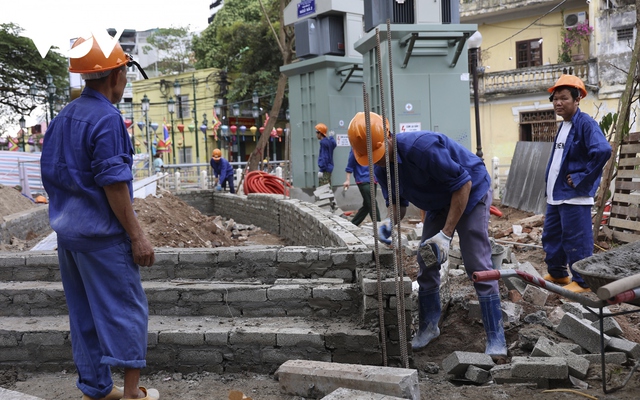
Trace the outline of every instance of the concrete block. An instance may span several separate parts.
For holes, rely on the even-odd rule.
[[[43,400],[42,398],[29,395],[6,389],[0,387],[0,399],[13,400]]]
[[[551,312],[547,314],[547,317],[552,324],[557,325],[559,324],[562,319],[562,318],[566,312],[560,307],[555,307]]]
[[[532,357],[559,357],[565,359],[570,375],[582,379],[586,377],[590,363],[589,361],[571,352],[566,348],[558,345],[545,337],[540,337],[531,354]]]
[[[518,378],[535,378],[558,379],[567,379],[569,375],[569,371],[566,360],[560,357],[512,357],[511,374],[512,376]]]
[[[600,339],[600,332],[592,326],[588,320],[580,319],[571,313],[566,313],[557,328],[558,333],[572,340],[591,353],[597,353],[601,352]],[[608,335],[604,335],[604,340],[605,348],[611,339]]]
[[[629,356],[635,359],[640,358],[640,344],[621,338],[614,338],[616,337],[610,339],[608,343],[606,341],[605,346],[606,350],[611,351],[616,351],[623,352]],[[596,353],[596,351],[590,353]]]
[[[538,388],[549,388],[549,379],[537,377],[523,378],[513,377],[511,371],[512,364],[505,364],[503,365],[498,365],[492,368],[489,372],[491,375],[491,377],[496,384],[513,384],[532,383],[536,384]]]
[[[569,303],[564,303],[561,307],[565,312],[573,314],[582,319],[586,319],[593,322],[598,320],[599,318],[598,316],[599,310],[584,306],[579,303],[573,302],[567,302]],[[603,308],[603,313],[606,314],[610,313],[610,310],[606,307]]]
[[[482,353],[478,353],[455,351],[444,359],[442,362],[442,366],[446,373],[459,376],[465,373],[470,365],[473,365],[483,369],[488,370],[495,366],[495,364],[489,355]]]
[[[603,323],[603,331],[606,335],[615,336],[620,336],[623,332],[620,326],[616,320],[612,317],[606,317],[602,319]],[[599,331],[600,329],[600,318],[592,323],[592,326]]]
[[[623,352],[605,352],[605,364],[612,364],[621,365],[627,362],[627,355]],[[601,364],[602,360],[601,353],[599,354],[585,354],[578,356],[587,359],[590,363],[597,364]]]
[[[339,388],[329,394],[320,400],[385,400],[402,400],[402,398],[398,397],[358,390],[343,388]]]
[[[532,285],[527,285],[522,295],[524,300],[532,304],[539,306],[544,306],[550,293],[546,290]]]
[[[491,377],[490,373],[486,370],[472,365],[470,365],[467,370],[465,374],[465,378],[477,384],[483,384],[489,381]]]
[[[408,399],[420,400],[420,394],[418,376],[418,370],[410,369],[351,364],[342,364],[308,360],[289,360],[282,364],[275,373],[276,378],[285,392],[294,395],[311,398],[320,398],[339,388],[362,390]]]
[[[518,278],[506,278],[508,279],[503,279],[503,281],[509,290],[517,290],[520,294],[524,294],[525,289],[528,285],[522,280]],[[527,273],[537,277],[541,277],[538,272],[532,264],[528,262],[525,262],[518,265],[515,269],[520,270]],[[502,269],[507,269],[504,264]]]

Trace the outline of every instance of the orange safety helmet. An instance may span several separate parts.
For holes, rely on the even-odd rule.
[[[124,52],[120,44],[116,42],[114,47],[107,58],[94,37],[88,40],[81,37],[74,42],[72,48],[82,45],[89,47],[89,40],[91,43],[91,47],[85,55],[79,58],[70,58],[70,64],[69,71],[82,74],[97,74],[98,77],[100,73],[110,71],[128,63],[131,59]]]
[[[548,89],[548,92],[553,94],[556,88],[563,86],[568,86],[577,88],[580,92],[581,98],[585,98],[587,96],[587,92],[584,84],[582,80],[576,76],[573,75],[563,74],[556,82],[552,87]]]
[[[363,166],[368,166],[367,140],[365,114],[364,112],[358,112],[351,121],[348,127],[348,136],[356,161]],[[370,124],[372,148],[372,159],[373,163],[378,162],[383,157],[385,152],[384,143],[386,136],[383,127],[382,117],[376,113],[370,112]],[[387,132],[389,127],[387,119],[387,121]]]
[[[222,154],[220,149],[217,148],[213,150],[212,154],[212,158],[215,160],[219,160],[221,158]]]
[[[320,133],[324,136],[328,135],[327,134],[327,127],[326,125],[322,123],[317,123],[319,124],[315,125],[315,129],[316,133]]]

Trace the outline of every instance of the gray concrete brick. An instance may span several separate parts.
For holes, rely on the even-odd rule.
[[[579,303],[575,302],[566,302],[561,307],[565,312],[570,313],[582,319],[586,319],[593,322],[598,320],[598,316],[599,310],[583,306]],[[611,311],[607,307],[603,307],[603,312],[605,315]]]
[[[229,331],[225,328],[220,328],[220,330],[213,331],[209,329],[204,335],[204,341],[206,345],[219,346],[224,346],[228,345]]]
[[[312,291],[311,287],[293,284],[288,284],[286,285],[281,285],[273,286],[267,289],[267,298],[271,301],[275,300],[292,299],[307,299],[311,298]]]
[[[377,295],[377,280],[373,279],[368,279],[364,278],[362,282],[363,290],[364,294],[371,296],[372,295]],[[396,283],[394,279],[384,279],[382,282],[382,290],[383,294],[388,295],[392,295],[396,293]],[[404,293],[407,294],[411,293],[411,285],[412,283],[410,277],[405,276],[403,281]]]
[[[25,264],[27,267],[32,266],[36,267],[39,266],[59,266],[57,252],[51,251],[43,252],[29,252],[25,260]]]
[[[512,376],[518,378],[535,378],[558,379],[567,379],[569,374],[569,370],[565,359],[560,357],[512,357],[511,374]]]
[[[190,264],[212,264],[217,262],[217,255],[210,249],[205,249],[201,250],[195,249],[188,249],[190,250],[181,251],[178,255],[179,263]]]
[[[490,373],[486,370],[472,365],[470,365],[465,373],[465,378],[477,384],[483,384],[489,381],[491,377]]]
[[[241,289],[237,288],[231,289],[225,294],[225,301],[230,302],[238,301],[239,302],[267,302],[267,287],[246,287],[248,288]]]
[[[478,353],[455,351],[444,359],[442,362],[442,367],[446,373],[458,376],[464,374],[469,366],[473,365],[480,368],[488,370],[495,366],[495,364],[489,355],[482,353]]]
[[[0,334],[0,347],[13,347],[18,346],[18,341],[15,335],[11,334]]]
[[[281,347],[304,346],[324,347],[325,343],[323,334],[314,332],[310,332],[306,329],[287,328],[278,330],[276,337],[276,345]]]
[[[328,394],[339,388],[365,390],[397,397],[416,400],[420,399],[419,383],[417,370],[410,369],[351,364],[342,364],[300,360],[289,360],[280,366],[275,374],[285,392],[299,396],[314,398]]]
[[[558,333],[572,340],[591,353],[598,353],[601,351],[600,340],[600,335],[599,331],[591,326],[589,320],[580,319],[571,313],[566,313],[557,328]],[[605,348],[611,339],[609,336],[605,335],[604,338]]]
[[[489,371],[493,380],[497,384],[511,384],[528,383],[532,383],[536,384],[538,388],[549,388],[550,384],[549,379],[538,377],[520,378],[522,377],[513,377],[511,371],[512,364],[506,364],[502,365],[498,365],[494,367]]]
[[[616,338],[614,337],[604,344],[607,351],[616,351],[623,352],[629,356],[635,359],[640,359],[640,344],[621,338]],[[590,353],[595,353],[599,351],[594,351]]]
[[[276,346],[276,332],[272,329],[267,328],[263,329],[252,327],[249,328],[245,328],[234,330],[229,333],[229,344],[233,345],[244,344],[263,346]]]
[[[616,320],[612,317],[606,317],[602,319],[603,323],[603,331],[606,335],[615,336],[619,336],[623,334],[623,332],[620,326]],[[599,331],[600,329],[600,319],[592,322],[592,326]]]
[[[517,290],[520,294],[524,294],[525,289],[528,286],[525,282],[518,278],[513,277],[513,278],[502,279],[509,291],[510,290]],[[525,272],[537,277],[541,277],[539,273],[532,264],[528,262],[525,262],[517,265],[515,269]],[[504,264],[502,269],[506,269]]]
[[[532,304],[539,306],[544,306],[550,293],[546,290],[532,285],[527,285],[522,295],[524,300]]]
[[[365,391],[343,388],[339,388],[324,397],[320,400],[347,400],[345,399],[354,400],[403,400],[400,397],[392,396]]]
[[[0,387],[0,399],[11,400],[45,400],[41,398],[29,395],[14,391],[13,391]]]
[[[312,289],[313,298],[322,298],[330,300],[339,301],[351,300],[355,297],[356,293],[355,289],[353,285],[345,284],[340,285],[320,285]]]
[[[67,334],[58,332],[53,333],[45,332],[29,332],[23,334],[21,341],[23,345],[28,346],[32,345],[43,346],[60,346],[65,344]]]
[[[587,375],[588,370],[590,363],[587,359],[580,357],[566,348],[558,345],[545,337],[540,337],[537,342],[531,354],[532,357],[557,357],[564,358],[567,364],[569,370],[569,374],[583,380]]]
[[[605,352],[605,364],[614,364],[621,365],[627,362],[627,355],[623,352]],[[586,354],[580,355],[578,356],[587,359],[590,363],[597,364],[601,364],[602,361],[601,354]]]
[[[192,346],[200,346],[204,344],[204,334],[201,332],[193,332],[171,331],[164,331],[159,333],[158,338],[158,342],[164,344],[172,344]]]

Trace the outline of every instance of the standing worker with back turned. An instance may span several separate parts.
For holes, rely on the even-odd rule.
[[[158,390],[139,387],[140,370],[146,366],[148,323],[148,303],[141,283],[140,266],[149,267],[155,263],[154,249],[141,228],[133,210],[132,172],[133,148],[121,114],[113,105],[121,100],[127,81],[127,66],[135,63],[117,43],[107,59],[95,40],[80,38],[72,46],[92,44],[87,54],[70,60],[70,72],[80,73],[87,84],[80,97],[69,104],[53,119],[45,136],[41,161],[42,182],[50,198],[49,216],[51,228],[57,233],[59,266],[68,308],[73,357],[78,373],[77,387],[83,392],[83,399],[159,399]],[[113,385],[110,367],[124,368],[124,390]]]
[[[213,150],[210,162],[211,167],[212,167],[215,179],[215,188],[219,191],[226,189],[227,182],[229,183],[230,193],[235,194],[234,183],[234,170],[232,165],[224,158],[222,156],[221,150],[217,148]]]
[[[611,155],[611,147],[596,121],[578,108],[580,100],[588,95],[582,79],[571,75],[562,75],[552,87],[547,90],[552,94],[549,99],[553,104],[556,114],[563,118],[546,171],[546,184],[547,206],[543,228],[542,241],[548,272],[543,279],[558,284],[569,284],[563,288],[578,293],[588,291],[588,286],[580,275],[571,268],[574,263],[593,254],[593,242],[591,209],[594,204],[594,196],[599,184],[604,166]],[[570,279],[567,269],[567,265],[572,274]]]
[[[319,180],[319,187],[327,184],[331,184],[331,175],[334,166],[333,159],[333,152],[337,145],[334,136],[327,136],[328,127],[323,123],[319,123],[315,127],[317,138],[320,142],[320,146],[318,158],[318,166],[319,170],[318,174]]]
[[[419,286],[419,329],[412,341],[412,348],[419,351],[440,335],[438,324],[441,315],[440,288],[440,267],[447,259],[452,236],[457,230],[466,271],[470,278],[475,271],[488,271],[492,269],[490,241],[488,235],[489,212],[491,204],[490,178],[482,160],[461,145],[442,134],[428,131],[408,132],[396,135],[397,151],[394,151],[391,134],[384,131],[382,118],[374,113],[370,113],[372,159],[375,164],[375,176],[380,184],[387,204],[395,202],[395,171],[391,171],[393,193],[388,193],[385,151],[385,139],[388,144],[389,161],[392,168],[397,163],[399,181],[400,213],[403,219],[409,202],[426,211],[419,253],[417,258],[420,268],[417,279]],[[498,285],[498,281],[474,282],[482,313],[482,319],[487,337],[485,353],[499,359],[507,356]],[[348,134],[355,158],[362,165],[368,165],[368,158],[365,114],[359,111],[349,124]],[[390,244],[391,228],[388,220],[379,227],[381,241]]]
[[[343,186],[346,191],[349,188],[351,175],[353,174],[355,180],[360,193],[363,199],[363,204],[351,221],[354,225],[358,226],[363,222],[367,215],[370,215],[373,221],[372,202],[376,200],[371,198],[369,168],[361,165],[356,161],[352,149],[349,154],[347,165],[345,169],[346,173],[346,179]],[[380,221],[379,207],[376,207],[376,221]],[[374,193],[377,193],[377,185],[374,181]]]

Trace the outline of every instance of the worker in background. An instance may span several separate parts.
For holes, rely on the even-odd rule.
[[[164,163],[161,157],[160,153],[157,152],[154,156],[153,165],[156,174],[162,172]]]
[[[347,165],[345,169],[346,173],[346,179],[343,185],[345,191],[350,187],[351,176],[353,175],[360,193],[363,199],[363,204],[351,221],[354,225],[359,226],[368,214],[373,221],[372,204],[369,170],[367,166],[360,165],[356,160],[352,150],[351,150],[348,157]],[[380,221],[380,215],[378,207],[376,207],[376,221]],[[374,181],[374,196],[377,190],[377,185]]]
[[[542,241],[548,273],[544,276],[545,280],[562,285],[568,290],[578,293],[588,291],[588,286],[580,275],[571,268],[574,263],[593,254],[593,242],[591,210],[594,204],[594,197],[600,182],[603,168],[611,154],[611,147],[598,124],[593,118],[579,109],[580,100],[588,95],[582,79],[572,75],[562,75],[548,91],[552,94],[549,99],[553,104],[556,114],[563,119],[555,139],[554,147],[545,173],[547,205],[543,229]],[[567,265],[572,277],[568,276]]]
[[[488,234],[489,212],[492,198],[491,193],[490,177],[482,160],[466,148],[443,134],[428,131],[406,132],[396,136],[397,153],[394,148],[391,134],[384,130],[382,118],[374,113],[370,113],[371,148],[376,180],[380,183],[387,205],[395,202],[395,176],[397,172],[400,204],[394,204],[390,211],[395,213],[395,207],[400,206],[400,217],[404,217],[409,202],[427,213],[424,221],[420,249],[417,259],[419,266],[417,281],[419,285],[419,328],[412,341],[412,348],[418,351],[440,335],[438,324],[441,314],[440,287],[440,267],[447,261],[450,244],[455,230],[459,234],[461,251],[468,277],[477,271],[492,271],[491,246]],[[482,313],[482,319],[487,337],[485,353],[502,360],[507,354],[499,295],[498,281],[474,282]],[[360,165],[368,165],[368,156],[365,114],[359,111],[349,124],[348,135],[355,158]],[[380,240],[390,244],[392,226],[388,220],[380,224]],[[385,148],[385,139],[388,147],[392,193],[388,193]]]
[[[331,175],[334,166],[333,159],[333,152],[337,145],[334,136],[327,136],[327,125],[320,123],[315,126],[317,138],[320,142],[320,147],[318,159],[318,166],[319,170],[318,174],[319,182],[319,187],[327,184],[331,184]]]
[[[72,352],[78,375],[77,386],[83,393],[82,399],[159,399],[158,390],[139,387],[140,370],[146,366],[148,327],[148,303],[141,283],[140,268],[154,265],[154,249],[142,229],[133,210],[132,165],[134,150],[121,114],[113,105],[121,100],[127,81],[127,65],[137,64],[125,53],[117,42],[107,58],[95,39],[78,38],[72,46],[92,44],[84,56],[70,59],[70,72],[80,73],[86,84],[81,96],[70,103],[52,120],[44,139],[41,161],[42,180],[50,201],[49,212],[50,225],[57,234],[59,268],[68,307]],[[124,389],[113,386],[111,367],[124,367]]]
[[[234,183],[234,171],[233,167],[226,159],[222,157],[220,149],[217,148],[213,150],[210,164],[213,170],[215,181],[215,187],[217,191],[226,190],[227,182],[229,185],[230,193],[235,194]]]

